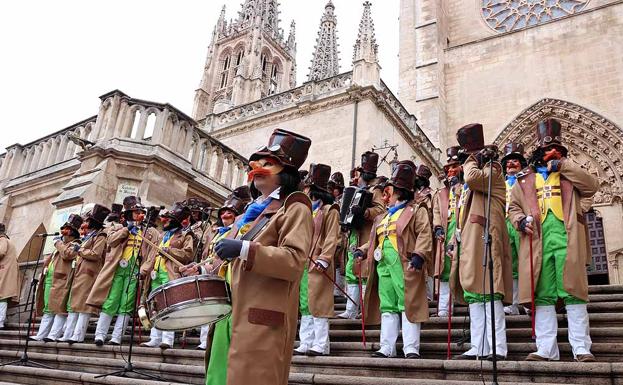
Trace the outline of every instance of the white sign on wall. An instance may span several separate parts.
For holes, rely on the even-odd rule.
[[[138,187],[138,183],[134,181],[126,180],[121,180],[118,184],[117,190],[115,198],[114,203],[122,203],[124,198],[132,195],[137,196],[139,188]]]

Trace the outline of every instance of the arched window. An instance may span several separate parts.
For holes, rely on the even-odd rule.
[[[221,67],[219,88],[224,88],[228,85],[229,79],[229,71],[230,67],[231,57],[228,53],[222,61]]]
[[[278,72],[279,68],[277,63],[273,63],[272,67],[271,72],[269,83],[268,95],[271,95],[277,93],[278,87]]]

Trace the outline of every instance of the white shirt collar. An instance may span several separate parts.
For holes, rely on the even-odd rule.
[[[259,203],[260,203],[266,200],[267,198],[280,199],[280,192],[281,186],[280,186],[272,192],[268,197],[264,197],[262,196],[258,197],[256,201]]]

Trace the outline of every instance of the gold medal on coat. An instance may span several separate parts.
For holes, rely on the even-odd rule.
[[[126,259],[121,259],[119,262],[119,266],[122,268],[126,269],[128,265],[128,261],[124,260]]]
[[[157,276],[157,274],[155,270],[152,270],[150,275],[152,280],[155,280]]]
[[[381,248],[376,248],[374,251],[374,257],[375,261],[380,262],[383,256],[383,254]]]

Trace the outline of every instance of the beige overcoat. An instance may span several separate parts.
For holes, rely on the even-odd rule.
[[[72,252],[75,245],[79,244],[79,240],[71,238],[69,241],[58,241],[54,244],[55,250],[51,256],[44,261],[44,273],[51,263],[54,268],[52,284],[49,295],[48,302],[48,310],[54,314],[67,314],[67,303],[71,285],[71,281],[72,263],[76,256]],[[37,302],[37,314],[42,316],[44,307],[44,294],[45,272],[38,283],[36,296]]]
[[[324,204],[319,210],[314,219],[314,232],[312,240],[312,251],[311,256],[314,261],[321,260],[329,264],[325,272],[331,279],[335,279],[334,259],[340,239],[339,220],[339,207],[336,205],[328,205]],[[325,318],[329,318],[333,317],[335,313],[334,309],[333,284],[323,273],[314,268],[314,265],[310,263],[308,269],[308,294],[309,310],[314,317]]]
[[[122,257],[124,249],[128,241],[129,231],[125,226],[116,224],[106,229],[108,234],[107,239],[106,252],[103,266],[93,285],[93,287],[87,299],[87,304],[93,307],[100,309],[108,296],[116,270]],[[145,238],[155,243],[158,241],[158,232],[155,228],[149,227],[146,232]],[[140,255],[146,258],[151,253],[152,247],[146,243],[142,243]]]
[[[193,262],[194,256],[194,251],[195,241],[192,231],[179,230],[171,236],[167,253],[184,265]],[[151,287],[151,272],[154,270],[156,259],[159,253],[153,248],[148,258],[143,263],[141,267],[141,275],[145,277],[144,286],[149,291]],[[178,266],[169,259],[163,256],[168,275],[169,281],[171,281],[182,277]],[[159,244],[164,234],[160,233],[155,244]]]
[[[489,274],[483,269],[484,233],[485,229],[489,166],[479,169],[475,158],[472,154],[463,165],[465,181],[469,188],[466,197],[461,199],[466,205],[460,209],[459,220],[462,227],[460,231],[460,249],[455,246],[454,250],[460,252],[453,257],[450,284],[454,297],[460,303],[464,303],[463,290],[478,294],[490,294]],[[506,187],[501,164],[495,162],[493,166],[491,198],[491,223],[490,227],[491,241],[491,253],[493,258],[494,292],[504,294],[503,302],[508,303],[512,302],[512,262],[509,239],[505,221]]]
[[[284,202],[275,199],[253,223],[258,224],[266,217],[271,218],[250,244],[247,261],[234,260],[232,268],[232,333],[228,359],[227,385],[251,384],[256,385],[287,385],[293,348],[297,327],[300,279],[310,252],[313,233],[313,224],[310,200],[304,193],[296,192],[287,197]]]
[[[19,278],[18,256],[15,247],[13,243],[6,234],[0,234],[0,300],[7,300],[11,303],[15,303],[19,302],[19,293],[20,289]]]
[[[435,242],[435,238],[433,232],[433,190],[429,187],[427,187],[416,193],[414,198],[415,204],[422,204],[426,206],[427,211],[429,218],[429,223],[431,227],[431,236],[432,248],[431,259],[430,263],[426,263],[426,270],[427,277],[433,277],[435,273],[436,251]]]
[[[575,162],[569,159],[563,159],[560,168],[561,180],[560,184],[565,226],[567,231],[567,253],[563,275],[563,281],[564,289],[570,294],[584,301],[588,301],[588,285],[586,267],[591,261],[592,257],[590,253],[584,214],[587,204],[583,209],[583,204],[592,198],[599,188],[598,180]],[[541,217],[536,192],[534,172],[530,169],[526,169],[518,175],[517,182],[511,191],[511,201],[509,205],[509,217],[514,227],[518,229],[522,219],[529,215],[533,216],[534,233],[532,237],[533,269],[535,286],[540,276],[542,261],[542,242]],[[530,236],[520,232],[519,269],[519,299],[521,303],[531,303],[530,256]]]
[[[403,268],[405,283],[405,310],[408,320],[413,323],[424,322],[429,319],[428,303],[426,289],[426,275],[427,267],[432,261],[432,235],[428,211],[425,204],[415,204],[411,202],[402,212],[396,223],[396,232],[398,244],[398,250]],[[374,258],[374,251],[378,245],[378,239],[376,231],[385,215],[381,215],[376,218],[370,234],[369,243],[359,248],[368,255],[364,261],[369,265],[370,273],[364,299],[365,311],[365,323],[371,325],[377,325],[381,323],[380,302],[378,291],[378,278],[376,274],[376,267],[377,263]],[[410,257],[414,252],[424,258],[425,262],[422,270],[408,271]]]
[[[84,242],[78,252],[70,250],[70,253],[73,254],[77,261],[72,273],[70,303],[72,311],[78,313],[89,313],[96,314],[98,310],[91,306],[87,305],[87,299],[93,287],[95,281],[103,265],[106,248],[106,232],[100,229],[96,234]]]

